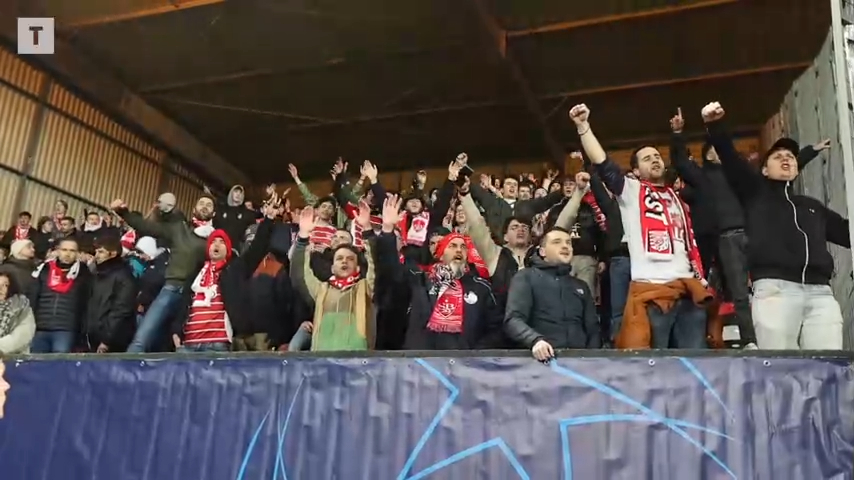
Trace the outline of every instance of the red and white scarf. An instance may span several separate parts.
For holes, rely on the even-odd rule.
[[[30,227],[29,226],[25,227],[20,226],[16,226],[14,234],[14,240],[23,240],[28,239]]]
[[[401,219],[398,226],[402,235],[402,240],[405,245],[411,245],[420,246],[424,245],[427,240],[430,217],[429,212],[425,211],[418,214],[414,215],[409,212],[405,212],[401,215]],[[409,221],[411,218],[411,224]]]
[[[428,330],[441,333],[459,333],[463,332],[464,308],[464,294],[461,282],[454,274],[450,267],[442,263],[436,263],[429,268],[428,276],[433,284],[429,293],[438,297],[426,327]]]
[[[344,205],[344,210],[347,217],[352,220],[358,216],[358,212],[359,208],[358,205],[354,205],[353,203],[348,203]],[[382,217],[379,215],[370,215],[370,221],[372,228],[377,229],[382,226]]]
[[[195,279],[191,287],[193,294],[193,306],[210,306],[213,299],[217,296],[219,279],[222,269],[226,263],[225,261],[214,262],[207,260]]]
[[[359,281],[360,277],[358,272],[343,278],[332,276],[329,280],[330,286],[339,290],[344,291],[352,287]]]
[[[80,262],[77,261],[73,263],[66,273],[57,263],[55,259],[51,259],[39,265],[32,275],[34,278],[38,279],[43,268],[47,266],[48,270],[47,287],[58,293],[63,294],[68,293],[71,289],[80,271]]]
[[[606,217],[602,210],[596,201],[595,197],[592,192],[589,191],[583,195],[582,201],[588,204],[593,209],[594,213],[594,217],[597,224],[602,232],[607,232],[607,226]]]
[[[194,232],[198,237],[205,238],[209,237],[214,230],[212,219],[207,220],[203,220],[192,217],[191,222]]]
[[[120,243],[122,247],[123,256],[129,254],[134,248],[137,242],[137,234],[135,230],[130,229],[122,235],[120,239]]]
[[[652,259],[661,260],[669,260],[674,254],[674,246],[675,238],[681,236],[684,241],[689,260],[696,279],[704,279],[704,270],[694,236],[690,213],[688,207],[672,188],[656,186],[644,181],[640,182],[639,201],[640,219],[643,245],[646,255]],[[681,215],[683,219],[682,231],[677,231],[672,218],[662,194],[669,195],[681,211]]]
[[[473,264],[479,275],[480,276],[485,279],[489,279],[490,277],[487,265],[477,250],[470,236],[466,236],[464,237],[467,247],[467,259],[469,263]]]

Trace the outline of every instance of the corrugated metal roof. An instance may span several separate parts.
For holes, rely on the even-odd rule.
[[[338,156],[372,159],[385,169],[424,163],[441,164],[461,149],[486,158],[535,158],[545,153],[540,126],[504,67],[488,52],[495,47],[482,39],[483,27],[469,1],[322,0],[288,3],[265,0],[231,1],[71,30],[76,44],[119,73],[154,105],[168,113],[214,149],[259,180],[287,179],[287,162],[301,163],[306,178],[325,175],[330,161]],[[677,106],[694,109],[715,98],[745,107],[727,112],[737,127],[759,128],[774,111],[794,78],[816,54],[829,22],[828,5],[808,0],[766,2],[739,0],[607,0],[592,2],[486,0],[499,26],[508,30],[508,47],[547,115],[558,142],[569,146],[578,140],[565,115],[570,104],[583,100],[595,108],[596,125],[607,143],[667,135],[667,120]],[[53,6],[58,0],[38,0],[49,14],[51,7],[78,20],[81,12]]]

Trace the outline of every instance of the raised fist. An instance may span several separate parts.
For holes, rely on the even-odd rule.
[[[578,104],[570,109],[569,114],[570,119],[577,125],[581,125],[587,122],[589,118],[590,112],[589,108],[584,104]]]
[[[110,209],[114,211],[119,209],[126,208],[126,204],[123,200],[119,199],[114,199],[110,204]]]
[[[586,172],[582,171],[577,173],[575,177],[576,187],[582,190],[586,190],[589,185],[590,179],[590,174]]]
[[[701,112],[703,120],[707,123],[717,121],[723,118],[725,114],[725,112],[719,102],[711,102],[702,108]]]

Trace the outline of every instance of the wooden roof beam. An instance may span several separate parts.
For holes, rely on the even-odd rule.
[[[495,51],[516,85],[529,112],[535,118],[541,129],[545,143],[551,155],[556,162],[562,162],[565,157],[565,151],[552,132],[546,116],[542,110],[539,100],[531,87],[520,66],[507,49],[507,32],[502,29],[497,21],[485,5],[482,0],[471,0],[484,29],[494,44]]]
[[[507,31],[507,38],[515,38],[553,32],[564,31],[604,24],[619,22],[672,14],[693,10],[735,3],[740,0],[706,0],[676,5],[672,5],[639,11],[571,21],[559,22],[526,29]]]
[[[620,92],[639,89],[679,85],[689,83],[723,80],[745,76],[792,70],[803,70],[810,66],[813,62],[797,62],[791,63],[772,65],[732,71],[670,79],[654,80],[629,84],[596,87],[571,91],[553,93],[538,96],[538,100],[546,100],[561,99],[567,97],[577,98],[592,95]],[[475,102],[421,109],[413,111],[371,116],[364,116],[336,121],[311,123],[289,127],[289,131],[309,130],[324,127],[349,125],[369,122],[393,120],[403,118],[484,108],[517,105],[514,103],[491,101],[489,102]]]
[[[224,3],[226,0],[146,0],[143,6],[127,9],[116,8],[116,2],[111,2],[107,5],[99,9],[103,13],[95,14],[81,14],[76,17],[73,13],[59,16],[58,23],[60,27],[75,29],[91,27],[120,22],[128,21],[206,6]],[[82,3],[82,0],[76,1]]]

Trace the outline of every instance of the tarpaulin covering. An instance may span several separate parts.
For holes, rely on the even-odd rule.
[[[685,480],[702,479],[854,479],[854,373],[847,359],[631,357],[562,358],[546,366],[524,357],[340,358],[268,356],[257,358],[8,360],[7,377],[11,384],[5,418],[0,423],[0,479],[5,480],[232,480],[337,479],[341,480],[490,479],[626,479]]]

